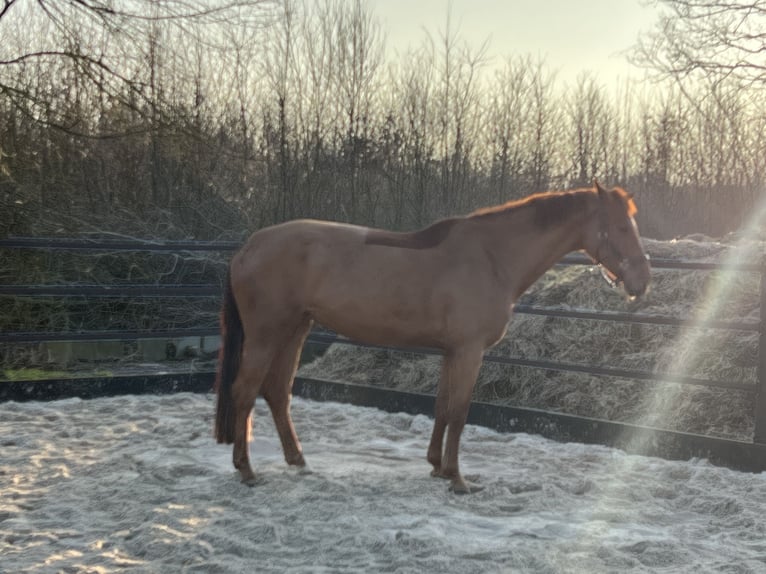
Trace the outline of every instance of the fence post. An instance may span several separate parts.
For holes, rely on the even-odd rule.
[[[766,443],[766,330],[764,326],[766,323],[766,257],[762,257],[761,261],[760,282],[760,326],[758,344],[758,358],[755,402],[754,425],[754,434],[753,441],[756,443]]]

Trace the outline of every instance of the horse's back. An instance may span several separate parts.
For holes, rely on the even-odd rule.
[[[359,252],[364,244],[367,228],[359,226],[308,219],[302,219],[287,222],[262,229],[254,233],[240,252],[242,260],[250,260],[259,274],[270,272],[269,266],[277,265],[281,270],[281,274],[289,274],[306,271],[313,267],[321,266],[330,260],[347,258]]]
[[[339,275],[348,278],[356,275],[377,276],[383,273],[399,274],[414,268],[421,269],[440,255],[436,249],[411,248],[404,240],[400,246],[395,239],[399,235],[406,237],[411,234],[400,234],[356,225],[307,219],[286,222],[262,229],[253,234],[237,256],[237,263],[244,266],[247,273],[267,274],[278,269],[281,275],[294,277],[296,273],[312,275],[320,271],[328,276]],[[381,237],[391,238],[388,243],[378,243],[369,239]]]
[[[232,260],[232,281],[255,282],[284,283],[283,287],[303,285],[316,268],[326,264],[328,259],[338,258],[356,250],[363,244],[366,228],[352,225],[326,222],[308,219],[300,219],[287,222],[264,228],[253,233],[245,244]]]

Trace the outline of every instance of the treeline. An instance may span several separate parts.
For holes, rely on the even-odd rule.
[[[39,12],[39,3],[18,6],[1,21],[4,39],[0,52],[0,234],[106,232],[173,237],[238,237],[257,227],[297,217],[311,216],[401,229],[418,227],[436,218],[540,191],[589,184],[593,178],[630,189],[638,198],[642,232],[659,238],[697,232],[719,235],[737,228],[756,204],[766,175],[766,123],[759,91],[723,83],[678,87],[629,81],[614,85],[586,72],[570,85],[560,82],[545,63],[523,54],[491,59],[487,47],[466,46],[447,19],[442,31],[393,58],[387,57],[384,34],[370,6],[360,0],[258,2],[212,19],[179,21],[147,14],[126,30],[95,22],[72,10],[73,26],[57,26]],[[8,34],[14,19],[25,22],[23,32]]]

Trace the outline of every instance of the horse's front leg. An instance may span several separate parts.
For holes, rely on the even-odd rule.
[[[447,426],[445,408],[447,403],[440,398],[442,394],[440,385],[439,395],[437,395],[435,407],[435,420],[427,454],[427,460],[433,467],[431,475],[437,477],[441,476],[442,455],[444,434]]]
[[[460,494],[465,494],[481,490],[482,487],[471,484],[464,479],[459,470],[458,455],[460,438],[470,406],[471,397],[483,356],[483,349],[473,349],[469,348],[451,352],[446,355],[443,363],[435,409],[435,423],[428,452],[428,460],[434,467],[432,475],[449,479],[451,483],[450,490]],[[446,443],[442,457],[441,450],[445,429],[447,433]]]

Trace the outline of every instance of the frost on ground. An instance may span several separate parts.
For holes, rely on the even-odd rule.
[[[231,447],[213,444],[212,429],[213,397],[183,394],[167,396],[130,396],[90,400],[0,404],[0,572],[206,572],[329,572],[348,573],[385,572],[623,572],[766,572],[766,475],[734,472],[699,461],[684,463],[629,455],[605,447],[557,443],[534,436],[501,434],[478,427],[467,426],[462,443],[462,462],[466,473],[478,473],[486,490],[466,498],[450,494],[444,481],[430,478],[425,453],[432,423],[428,418],[337,404],[295,400],[293,414],[313,474],[302,475],[285,466],[269,414],[258,404],[252,448],[253,462],[266,481],[252,490],[240,484],[230,463]]]

